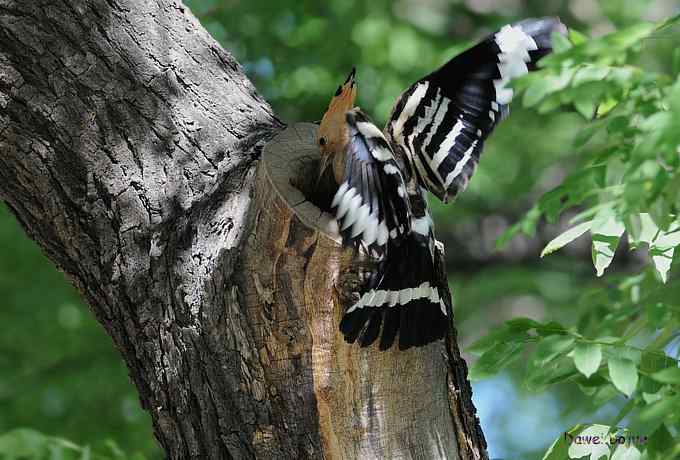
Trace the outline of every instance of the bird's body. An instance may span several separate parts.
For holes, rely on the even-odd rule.
[[[427,204],[427,190],[446,203],[465,188],[477,165],[485,140],[501,120],[507,116],[512,90],[506,86],[509,81],[530,71],[539,58],[550,52],[550,35],[554,32],[565,32],[565,28],[557,19],[547,18],[508,25],[412,85],[398,98],[384,133],[359,109],[354,106],[357,89],[354,70],[336,92],[320,124],[318,139],[322,157],[320,174],[330,165],[338,187],[332,205],[344,244],[367,249],[378,258],[378,267],[364,286],[359,301],[347,308],[340,325],[346,340],[368,346],[380,338],[380,349],[388,349],[398,340],[400,350],[423,345],[444,337],[450,323],[450,314],[443,300],[443,286],[438,285],[435,269],[435,245],[434,228]]]

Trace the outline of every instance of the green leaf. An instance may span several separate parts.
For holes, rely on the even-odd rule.
[[[569,28],[569,30],[568,35],[569,39],[573,45],[580,45],[588,41],[588,37],[582,33],[573,28]]]
[[[574,343],[574,338],[570,336],[558,335],[553,335],[541,340],[537,345],[532,356],[532,360],[538,365],[542,365],[553,359],[558,355],[566,352]]]
[[[615,214],[611,208],[605,208],[598,213],[592,222],[591,230],[592,236],[592,256],[594,265],[598,276],[602,276],[606,268],[610,265],[612,261],[621,236],[625,230],[625,226]]]
[[[585,65],[577,71],[572,82],[572,86],[577,86],[587,82],[597,81],[601,81],[605,79],[610,72],[610,68],[605,66],[593,65]]]
[[[495,374],[519,357],[523,348],[521,344],[513,343],[498,343],[484,353],[474,364],[470,370],[469,376],[471,380],[477,380],[488,377]]]
[[[481,354],[487,351],[496,345],[511,342],[518,343],[522,343],[526,340],[528,336],[526,332],[520,328],[512,328],[505,325],[503,325],[489,332],[488,334],[482,337],[466,348],[469,353],[477,354]]]
[[[509,328],[515,331],[526,331],[530,329],[539,328],[543,325],[542,324],[530,318],[522,317],[518,317],[510,320],[505,323]]]
[[[604,208],[596,215],[592,222],[591,233],[606,236],[611,236],[620,237],[623,233],[625,229],[623,222],[619,219],[611,208]]]
[[[656,30],[657,25],[650,23],[639,23],[624,29],[622,29],[602,37],[602,41],[604,44],[613,48],[622,50],[637,45],[642,40],[647,37]]]
[[[588,221],[571,228],[549,242],[543,250],[540,256],[543,257],[556,251],[581,236],[591,228],[592,221]]]
[[[622,341],[623,340],[619,337],[609,336],[601,336],[603,337],[598,337],[596,340],[599,342],[607,344],[616,344]]]
[[[577,433],[583,430],[583,425],[580,424],[575,426],[557,438],[546,452],[542,458],[542,460],[563,460],[568,458],[568,450],[571,440],[575,437]]]
[[[49,438],[41,433],[34,430],[26,429],[16,429],[0,435],[0,458],[6,457],[13,458],[41,458],[47,449],[49,442]]]
[[[660,233],[660,230],[656,224],[648,213],[642,213],[639,215],[640,229],[639,234],[638,241],[647,243],[651,245],[652,243]]]
[[[654,303],[648,303],[645,307],[646,316],[650,326],[657,327],[661,327],[668,318],[670,314],[670,310],[664,303],[660,302]]]
[[[650,375],[669,368],[673,369],[677,367],[677,361],[663,353],[660,353],[656,351],[649,351],[642,354],[640,365],[640,371]]]
[[[633,445],[618,445],[615,451],[610,460],[639,460],[641,457],[641,452]]]
[[[608,114],[621,102],[617,99],[609,97],[605,100],[599,104],[596,113],[596,118],[601,118]]]
[[[609,374],[613,384],[620,391],[629,397],[632,395],[636,388],[638,380],[638,375],[636,366],[634,362],[625,358],[610,358],[608,362],[609,370]]]
[[[613,259],[620,239],[617,237],[609,237],[601,235],[594,235],[592,238],[592,257],[594,268],[595,266],[597,277],[602,276],[611,263]]]
[[[89,446],[85,446],[82,450],[82,454],[81,455],[80,460],[91,460],[92,456],[91,455],[91,449]]]
[[[676,15],[670,17],[659,22],[656,27],[657,31],[661,31],[666,28],[671,27],[680,23],[680,14],[676,14]]]
[[[605,126],[602,120],[597,120],[592,122],[576,133],[574,139],[573,144],[576,149],[581,148],[587,144],[593,137],[597,132]],[[590,115],[590,119],[594,114],[594,107],[593,111]],[[595,105],[593,102],[593,108]]]
[[[567,331],[565,327],[561,324],[555,321],[550,321],[547,323],[536,326],[536,331],[540,336],[545,337],[553,335],[566,335]]]
[[[575,347],[573,355],[573,359],[577,369],[585,376],[588,378],[598,370],[602,359],[602,355],[601,346],[598,344],[580,344]]]
[[[651,213],[641,213],[636,220],[639,227],[636,232],[631,234],[636,245],[643,242],[648,244],[649,248],[649,253],[653,264],[662,281],[665,283],[671,266],[674,254],[674,248],[680,244],[680,225],[677,221],[671,223],[666,231],[660,228],[652,217]]]
[[[675,443],[674,439],[668,430],[665,425],[661,424],[659,428],[650,435],[647,444],[649,452],[660,454],[669,449],[673,447]],[[668,459],[668,456],[664,457]]]
[[[676,48],[673,53],[672,66],[672,70],[673,74],[680,74],[680,48]]]
[[[629,426],[630,432],[641,433],[647,433],[655,431],[664,421],[666,418],[670,417],[676,413],[678,407],[680,407],[680,396],[666,397],[654,403],[648,405],[641,410],[633,417]]]
[[[620,397],[620,393],[612,384],[608,384],[600,387],[592,397],[591,399],[592,403],[595,407],[599,407],[603,406],[616,398]]]
[[[654,248],[655,249],[650,250],[650,255],[651,255],[653,264],[663,283],[667,282],[668,274],[670,270],[673,258],[674,250],[673,248],[662,250]]]
[[[676,221],[670,225],[667,231],[662,231],[657,237],[654,242],[654,246],[661,248],[672,248],[680,245],[680,226]]]
[[[578,97],[573,100],[574,106],[578,113],[582,115],[586,120],[590,120],[594,118],[596,114],[596,110],[597,104],[589,98]]]
[[[500,250],[504,249],[508,242],[512,240],[520,231],[526,235],[532,237],[534,236],[537,224],[542,214],[540,208],[534,205],[521,220],[510,227],[496,240],[496,249]]]
[[[571,80],[575,72],[575,69],[565,69],[558,75],[553,75],[547,74],[543,75],[543,78],[537,79],[531,83],[524,93],[523,100],[523,107],[530,107],[534,106],[543,100],[548,95],[566,88]]]
[[[539,363],[535,361],[530,361],[524,381],[525,386],[531,391],[542,391],[546,387],[566,380],[578,375],[578,372],[573,364],[573,361],[565,356],[557,356],[556,358],[546,362]]]
[[[596,373],[589,378],[579,378],[575,381],[583,393],[589,396],[593,396],[597,390],[606,385],[611,386],[608,381],[600,373]]]
[[[552,41],[553,48],[553,52],[559,53],[567,50],[573,47],[572,43],[567,37],[560,33],[554,32],[551,37]]]
[[[653,379],[663,383],[674,384],[680,384],[680,368],[674,367],[676,368],[671,368],[665,369],[655,373],[651,376]]]
[[[641,362],[642,352],[634,347],[618,345],[614,347],[608,347],[604,350],[604,354],[608,359],[615,358],[622,359],[626,359],[631,361],[636,365]]]
[[[597,460],[603,457],[608,458],[610,453],[610,449],[606,443],[610,427],[603,425],[592,425],[582,430],[571,443],[568,450],[569,459],[579,459],[588,455],[590,460]]]
[[[567,358],[567,355],[574,342],[574,338],[569,336],[561,335],[551,335],[540,341],[539,341],[528,361],[527,371],[524,382],[529,389],[538,390],[550,384],[565,380],[578,372],[574,366],[571,359]]]

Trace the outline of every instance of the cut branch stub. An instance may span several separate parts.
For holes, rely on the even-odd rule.
[[[254,222],[243,255],[246,314],[254,328],[255,340],[264,369],[267,393],[284,406],[285,420],[271,420],[257,431],[281,432],[275,425],[284,424],[286,434],[324,458],[362,459],[367,458],[406,458],[441,459],[474,458],[459,454],[459,441],[470,444],[469,440],[461,438],[454,401],[449,402],[449,384],[451,352],[442,341],[400,352],[397,347],[381,352],[376,345],[365,348],[346,343],[338,327],[343,312],[357,295],[358,274],[371,262],[342,247],[333,218],[307,199],[300,189],[310,191],[316,182],[319,154],[315,141],[316,125],[299,123],[285,130],[265,147],[259,168],[253,203]],[[267,436],[259,446],[266,452]]]

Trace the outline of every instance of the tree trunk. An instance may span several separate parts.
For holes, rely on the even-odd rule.
[[[486,458],[484,441],[475,416],[465,368],[452,333],[445,346],[440,343],[411,351],[382,353],[345,344],[337,332],[337,323],[352,288],[353,269],[368,261],[358,260],[320,227],[309,203],[293,203],[273,183],[266,167],[256,167],[262,146],[283,129],[267,104],[258,95],[230,54],[221,49],[180,2],[129,0],[0,0],[0,195],[32,238],[76,285],[124,357],[144,408],[150,412],[157,438],[170,458],[228,459],[233,458]],[[310,151],[309,137],[281,143],[281,137],[268,150],[279,154]],[[309,136],[312,128],[301,125],[280,135],[297,131]]]

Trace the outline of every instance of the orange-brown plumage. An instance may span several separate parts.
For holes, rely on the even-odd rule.
[[[342,182],[344,172],[346,147],[349,140],[349,132],[346,120],[347,113],[353,108],[357,93],[357,88],[355,80],[355,69],[353,68],[344,84],[340,86],[331,100],[328,108],[323,117],[318,131],[317,138],[321,153],[321,164],[319,178],[328,166],[332,167],[334,177],[338,185]]]

